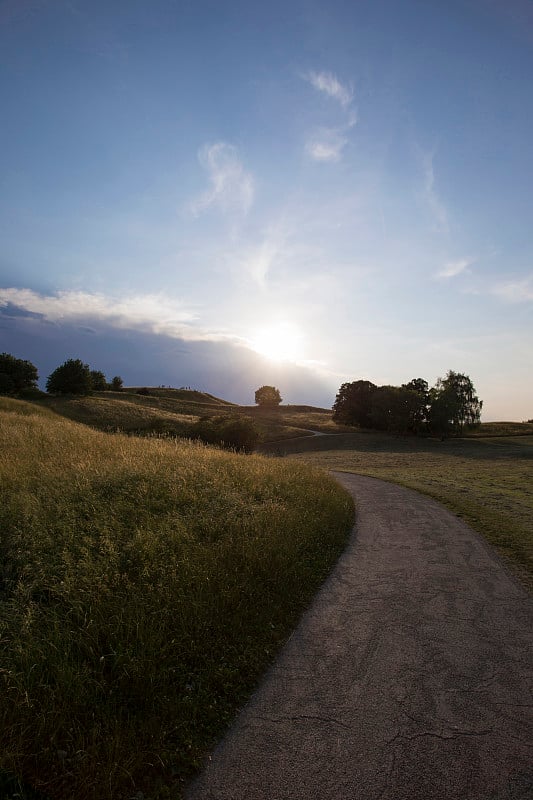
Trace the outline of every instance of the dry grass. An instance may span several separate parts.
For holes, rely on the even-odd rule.
[[[143,791],[145,798],[177,796],[184,780],[199,765],[206,749],[226,726],[324,578],[344,544],[354,514],[351,500],[336,483],[306,465],[254,456],[238,456],[188,442],[145,439],[99,433],[29,404],[0,399],[0,550],[2,567],[0,589],[0,769],[13,771],[54,798],[123,800]]]

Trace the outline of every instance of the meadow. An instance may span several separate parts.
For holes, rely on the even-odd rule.
[[[61,417],[56,409],[0,398],[0,641],[0,786],[4,786],[3,797],[33,797],[30,789],[18,792],[13,775],[48,798],[105,799],[178,797],[185,780],[200,766],[207,750],[230,722],[342,551],[353,520],[353,505],[347,493],[320,471],[295,461],[232,454],[186,440],[136,437],[103,433]],[[141,398],[131,402],[146,409]]]
[[[272,450],[324,469],[354,472],[398,483],[432,496],[465,520],[494,546],[512,571],[527,586],[533,589],[533,436],[526,424],[488,423],[489,437],[482,437],[483,425],[472,438],[441,440],[410,437],[396,437],[372,431],[355,431],[332,437],[325,436],[264,446],[265,451]],[[514,435],[506,436],[501,433],[510,429]]]

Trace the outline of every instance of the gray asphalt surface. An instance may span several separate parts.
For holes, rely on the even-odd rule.
[[[531,800],[533,792],[533,601],[508,573],[486,543],[466,525],[434,501],[409,490],[371,478],[340,473],[336,477],[353,493],[358,507],[357,523],[347,550],[255,694],[186,796],[188,800],[343,800]]]

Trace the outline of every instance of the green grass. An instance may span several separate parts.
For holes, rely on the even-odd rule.
[[[286,443],[282,449],[295,458],[329,470],[344,470],[372,476],[404,485],[436,498],[464,519],[494,545],[518,577],[529,587],[533,586],[533,437],[529,436],[448,440],[444,442],[412,437],[395,437],[373,432],[356,432],[335,437],[321,437]]]
[[[126,800],[143,791],[145,798],[178,797],[183,783],[199,765],[209,746],[222,732],[296,622],[343,548],[354,515],[351,500],[336,483],[307,465],[257,456],[238,456],[186,441],[136,438],[102,433],[63,419],[48,409],[0,398],[0,640],[0,770],[18,776],[51,798]]]

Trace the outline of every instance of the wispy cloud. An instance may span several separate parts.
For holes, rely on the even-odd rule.
[[[339,161],[342,155],[342,152],[349,140],[343,134],[341,129],[320,129],[309,138],[306,144],[306,153],[313,159],[318,161],[333,162]]]
[[[251,207],[254,197],[254,182],[251,173],[246,171],[239,157],[238,150],[234,146],[224,142],[218,142],[203,147],[199,152],[199,160],[201,165],[207,172],[210,184],[208,189],[192,202],[191,207],[192,212],[197,215],[211,207],[217,207],[224,213],[237,213],[246,215]]]
[[[353,92],[352,88],[342,84],[333,73],[323,71],[321,72],[310,71],[303,76],[315,89],[325,94],[339,102],[343,108],[347,108],[351,103],[353,99]]]
[[[202,326],[196,313],[186,307],[181,303],[161,294],[135,295],[118,298],[96,293],[64,291],[51,295],[40,294],[30,289],[7,288],[0,290],[0,307],[13,306],[26,312],[27,316],[38,316],[47,321],[55,324],[68,323],[82,324],[87,322],[104,323],[118,329],[135,329],[191,341],[227,341],[242,345],[244,340],[228,332],[211,330]]]
[[[440,198],[435,187],[434,152],[425,152],[419,151],[421,161],[423,181],[423,197],[433,217],[435,230],[445,233],[449,231],[449,225],[447,209]]]
[[[523,279],[519,280],[502,282],[498,283],[491,288],[491,294],[495,295],[509,302],[516,303],[533,301],[533,273]]]
[[[475,262],[475,259],[469,258],[465,258],[459,260],[448,262],[445,265],[441,270],[436,273],[435,277],[442,279],[449,279],[469,271],[468,267]]]
[[[308,136],[305,148],[307,155],[315,161],[324,162],[336,162],[341,159],[343,150],[348,143],[347,132],[358,123],[356,110],[352,108],[353,94],[352,88],[342,84],[334,74],[329,72],[319,72],[311,71],[301,76],[307,81],[318,91],[337,101],[342,107],[346,115],[346,121],[341,125],[319,128],[314,131]]]

